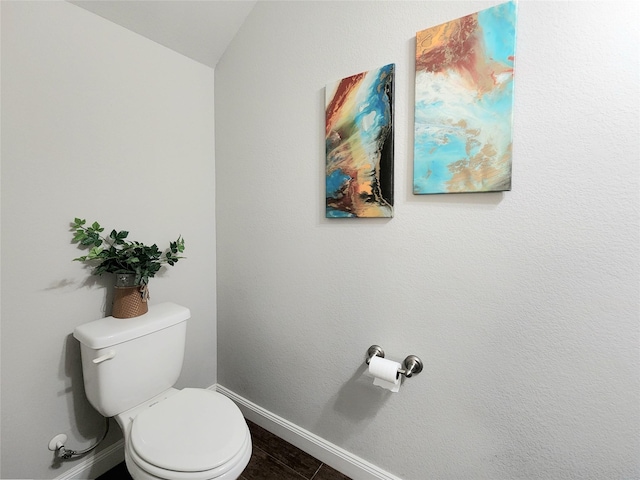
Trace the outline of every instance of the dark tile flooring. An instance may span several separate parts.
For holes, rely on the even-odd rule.
[[[247,420],[251,432],[253,448],[251,460],[242,474],[239,480],[351,480],[351,479],[259,426]],[[131,480],[123,462],[96,480]]]

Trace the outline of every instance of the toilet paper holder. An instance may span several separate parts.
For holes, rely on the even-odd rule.
[[[420,358],[415,355],[408,355],[403,362],[404,369],[402,368],[398,369],[398,372],[407,378],[409,378],[420,373],[423,369],[423,363]],[[384,359],[385,355],[384,351],[379,345],[371,345],[367,351],[366,364],[368,365],[374,356],[378,356]]]

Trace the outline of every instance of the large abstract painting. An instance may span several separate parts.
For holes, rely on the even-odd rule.
[[[326,218],[346,217],[393,217],[393,164],[394,148],[393,121],[394,63],[381,68],[354,75],[326,86],[325,106],[326,110],[325,132],[326,140]]]
[[[516,4],[512,1],[418,32],[416,36],[414,194],[503,191],[511,189],[512,154],[512,107],[513,103],[516,18]]]

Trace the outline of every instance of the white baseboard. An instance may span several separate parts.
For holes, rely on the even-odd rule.
[[[94,455],[83,460],[60,476],[57,477],[53,480],[67,480],[94,479],[105,473],[120,463],[124,461],[124,440],[122,439]]]
[[[247,419],[262,427],[344,474],[356,480],[403,480],[393,475],[310,432],[263,408],[220,385],[216,384],[208,388],[217,391],[234,401]]]

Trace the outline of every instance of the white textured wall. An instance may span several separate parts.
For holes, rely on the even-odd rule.
[[[216,68],[216,170],[217,192],[219,382],[242,396],[407,480],[443,479],[640,479],[639,358],[639,99],[637,2],[519,2],[516,84],[513,192],[419,197],[412,195],[414,32],[492,5],[498,2],[322,2],[259,2]],[[389,220],[325,220],[324,215],[324,86],[329,82],[392,62],[396,62],[395,115],[396,218]],[[372,387],[361,375],[365,350],[376,342],[396,361],[415,353],[425,361],[425,371],[392,396]]]
[[[187,258],[150,283],[152,303],[171,300],[191,307],[193,315],[189,325],[187,358],[180,385],[209,386],[216,381],[215,281],[214,110],[214,71],[67,2],[2,2],[2,443],[2,478],[55,478],[78,462],[67,462],[57,469],[47,443],[57,432],[69,435],[68,447],[78,449],[86,447],[102,432],[102,420],[84,398],[78,344],[70,336],[75,326],[104,316],[106,281],[94,281],[80,263],[70,261],[81,253],[72,243],[68,224],[76,216],[99,221],[107,228],[130,229],[132,238],[165,246],[180,234],[186,238]],[[119,438],[116,424],[108,445]]]

